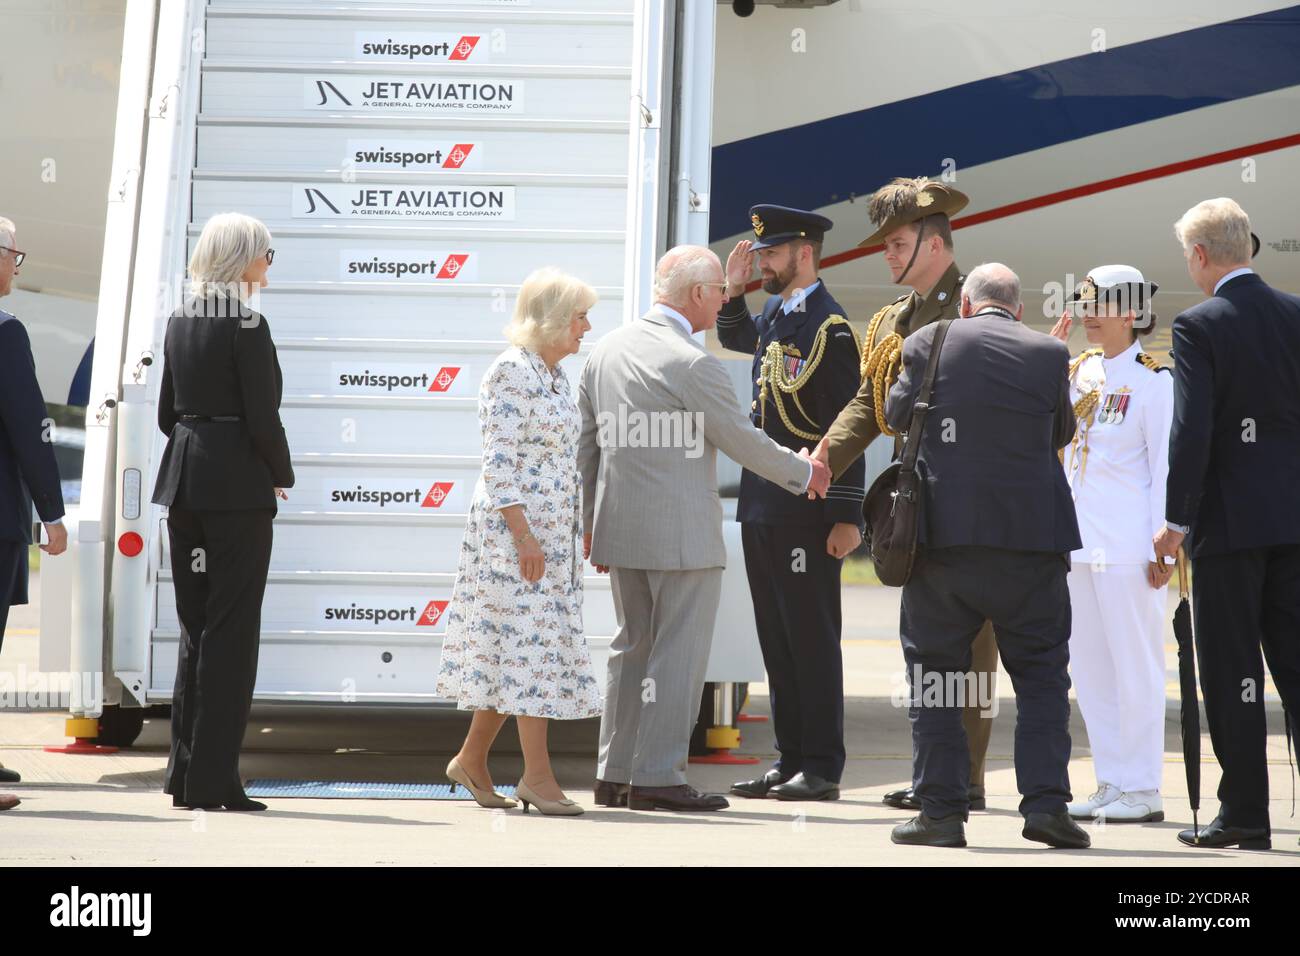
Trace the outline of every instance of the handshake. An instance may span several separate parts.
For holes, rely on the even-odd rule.
[[[812,472],[807,489],[807,495],[810,500],[818,497],[825,498],[831,479],[826,438],[823,437],[811,454],[806,447],[800,449],[798,456],[809,461],[812,467]]]

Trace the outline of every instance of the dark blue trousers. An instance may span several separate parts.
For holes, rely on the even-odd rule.
[[[845,763],[840,581],[842,562],[825,551],[829,525],[768,525],[743,522],[742,539],[758,635],[767,672],[778,758],[775,767],[788,777],[802,771],[839,783]]]
[[[1206,716],[1213,749],[1223,771],[1218,792],[1224,823],[1239,827],[1270,827],[1266,715],[1263,689],[1266,660],[1285,710],[1295,722],[1300,716],[1300,544],[1288,544],[1193,558],[1192,595],[1195,643]]]
[[[28,603],[28,545],[22,542],[0,540],[0,649],[3,645],[3,638],[9,609],[12,605]]]
[[[971,546],[930,550],[921,555],[902,594],[901,635],[912,699],[909,714],[913,731],[914,785],[927,816],[967,815],[970,760],[960,709],[971,692],[988,693],[966,674],[971,668],[971,645],[986,620],[992,620],[1002,661],[1012,681],[1016,696],[1015,765],[1021,812],[1063,812],[1071,797],[1067,770],[1070,756],[1068,674],[1071,609],[1066,577],[1068,566],[1062,555]],[[954,700],[950,689],[967,696]],[[995,701],[982,701],[991,712]]]

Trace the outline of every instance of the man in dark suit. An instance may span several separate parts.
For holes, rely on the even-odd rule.
[[[967,679],[974,640],[986,621],[992,621],[1003,662],[1014,682],[1017,704],[1015,763],[1026,838],[1060,847],[1088,847],[1090,838],[1067,817],[1069,755],[1068,649],[1071,621],[1067,576],[1069,552],[1081,546],[1073,503],[1057,454],[1071,439],[1076,423],[1068,392],[1068,351],[1060,341],[1022,326],[1019,278],[1003,265],[988,264],[971,271],[962,289],[961,319],[950,323],[943,342],[917,462],[925,487],[920,556],[902,593],[901,632],[910,688],[916,791],[923,812],[893,830],[894,843],[965,847],[964,823],[969,809],[969,755],[960,709],[974,694],[990,712],[997,706],[989,685]],[[886,402],[887,423],[899,433],[908,428],[939,325],[933,323],[905,339],[902,371]]]
[[[10,606],[28,603],[28,547],[32,543],[33,505],[43,524],[49,541],[40,548],[52,557],[66,550],[67,534],[62,522],[64,514],[61,487],[43,398],[38,384],[29,338],[23,326],[13,315],[0,310],[0,648]],[[0,298],[8,294],[25,254],[16,248],[15,228],[11,221],[0,217]],[[0,810],[10,809],[20,802],[13,794],[0,794]],[[0,782],[19,782],[19,774],[0,766]]]
[[[1220,197],[1194,206],[1175,225],[1193,281],[1209,298],[1176,317],[1173,324],[1174,396],[1165,527],[1154,539],[1157,556],[1172,560],[1185,538],[1192,562],[1196,649],[1211,740],[1222,769],[1219,815],[1199,836],[1185,829],[1178,838],[1187,845],[1268,849],[1271,845],[1263,684],[1265,659],[1290,720],[1300,714],[1300,449],[1300,297],[1274,290],[1250,269],[1251,233],[1246,214],[1233,200]]]
[[[742,523],[742,540],[758,635],[767,673],[778,757],[774,767],[755,779],[734,783],[730,792],[742,797],[793,800],[837,800],[845,762],[841,636],[841,571],[843,559],[861,543],[865,461],[861,456],[829,487],[824,501],[797,495],[747,469],[743,470],[736,519]],[[833,222],[817,213],[763,203],[749,209],[754,238],[740,241],[727,260],[728,299],[717,318],[718,341],[726,348],[752,356],[752,423],[791,451],[814,446],[859,388],[860,347],[844,312],[818,274],[823,239]],[[743,294],[756,260],[763,278],[763,291],[769,294],[759,315],[751,315]]]

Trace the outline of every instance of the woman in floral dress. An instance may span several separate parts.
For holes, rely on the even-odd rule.
[[[470,508],[446,628],[436,693],[475,713],[466,740],[447,768],[449,778],[467,787],[482,806],[515,806],[493,791],[486,756],[506,717],[516,715],[525,766],[517,793],[544,813],[578,814],[583,808],[566,799],[551,770],[547,745],[548,719],[580,719],[600,714],[602,698],[585,641],[582,611],[583,556],[578,540],[582,531],[581,482],[576,460],[582,420],[559,360],[578,351],[597,294],[585,283],[552,269],[540,269],[524,281],[505,337],[513,344],[487,369],[478,393],[483,465]]]

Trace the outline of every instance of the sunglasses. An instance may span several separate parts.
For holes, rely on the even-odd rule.
[[[266,253],[265,256],[268,266],[272,264],[274,258],[275,252],[274,248],[269,248]]]
[[[26,253],[13,248],[0,246],[0,250],[4,250],[10,252],[14,259],[15,267],[18,267],[22,265],[26,257]]]

